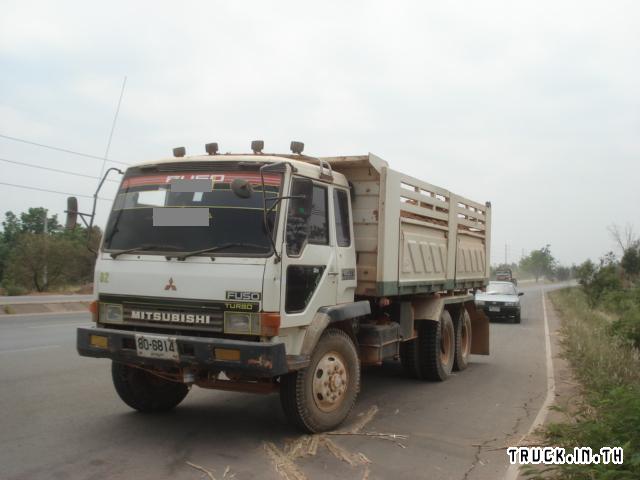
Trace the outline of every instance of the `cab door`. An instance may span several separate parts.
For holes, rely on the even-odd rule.
[[[332,244],[333,232],[333,223],[330,215],[331,189],[330,185],[300,177],[293,177],[291,187],[291,197],[298,197],[289,200],[285,230],[285,243],[282,259],[282,277],[284,281],[281,291],[281,303],[282,307],[281,326],[286,327],[309,324],[310,320],[320,307],[336,304],[337,285],[336,250]]]
[[[342,303],[353,302],[356,288],[356,255],[351,217],[350,197],[348,189],[334,186],[332,190],[334,228],[336,252],[337,288],[337,304]]]

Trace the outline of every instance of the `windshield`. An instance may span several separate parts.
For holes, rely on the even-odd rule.
[[[487,287],[486,293],[490,295],[493,294],[512,295],[516,295],[516,291],[514,285],[507,283],[491,283],[491,281]]]
[[[105,231],[104,250],[111,251],[134,249],[156,254],[160,252],[190,252],[218,247],[223,247],[215,255],[230,255],[238,253],[263,256],[271,252],[271,244],[264,226],[263,213],[263,195],[260,174],[256,171],[234,171],[232,166],[226,164],[224,168],[193,172],[183,171],[151,174],[135,173],[125,177],[116,198]],[[267,208],[274,204],[271,200],[280,194],[282,175],[278,173],[264,174]],[[246,199],[231,191],[231,185],[234,180],[248,183],[252,192]],[[269,214],[267,223],[274,227],[278,210],[277,205]],[[185,191],[185,180],[190,180],[186,183],[205,191]]]

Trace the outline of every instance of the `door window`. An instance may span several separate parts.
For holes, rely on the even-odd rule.
[[[311,214],[309,218],[309,243],[314,244],[325,245],[329,245],[328,214],[328,199],[327,188],[319,185],[313,185],[313,197]]]
[[[336,233],[337,243],[339,247],[349,247],[351,243],[350,223],[348,197],[346,190],[334,189],[334,206]]]
[[[290,200],[287,217],[286,239],[287,253],[290,257],[300,256],[306,243],[320,245],[329,245],[327,188],[322,186],[313,184],[309,179],[294,179],[291,191],[292,197],[299,197]]]

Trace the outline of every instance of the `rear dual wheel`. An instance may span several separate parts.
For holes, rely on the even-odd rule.
[[[456,331],[450,314],[447,310],[443,310],[439,321],[422,320],[417,323],[418,337],[401,345],[401,360],[404,370],[409,376],[424,380],[443,381],[450,375],[453,369],[456,357]]]
[[[468,365],[471,348],[472,334],[472,330],[470,316],[467,310],[462,306],[455,327],[455,353],[454,370],[460,371],[466,369]]]

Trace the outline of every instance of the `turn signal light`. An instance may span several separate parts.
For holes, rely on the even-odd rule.
[[[108,347],[108,337],[96,335],[91,335],[90,338],[90,345],[98,348],[107,349]]]
[[[216,360],[231,361],[240,361],[240,351],[235,349],[215,348],[214,350],[215,358]]]
[[[88,308],[92,315],[92,321],[97,323],[98,319],[98,313],[99,305],[97,300],[96,300],[89,302],[89,306]]]
[[[260,314],[261,323],[261,336],[265,336],[270,337],[278,335],[280,326],[280,314],[275,312],[264,312]]]

